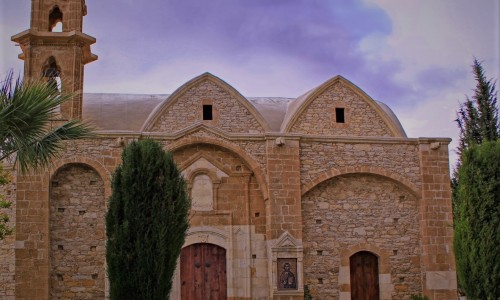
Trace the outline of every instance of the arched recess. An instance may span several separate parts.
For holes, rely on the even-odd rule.
[[[319,86],[311,90],[290,104],[281,127],[281,131],[285,133],[290,133],[293,126],[298,120],[301,115],[314,100],[332,86],[339,82],[346,86],[355,93],[363,100],[379,115],[395,137],[405,137],[406,135],[401,126],[391,119],[391,117],[368,95],[362,90],[351,82],[340,75],[337,75]]]
[[[46,182],[46,186],[50,186],[50,182],[51,178],[56,172],[60,168],[65,165],[70,164],[84,164],[89,166],[93,168],[97,172],[104,182],[104,196],[108,199],[111,195],[112,192],[111,187],[111,172],[107,169],[99,162],[93,159],[82,156],[76,155],[70,158],[66,158],[53,161],[49,170],[45,171],[43,174],[43,182]]]
[[[333,169],[321,173],[312,180],[302,185],[301,190],[303,196],[309,191],[322,182],[334,177],[339,176],[350,174],[371,174],[389,178],[390,179],[403,185],[407,188],[419,199],[420,197],[420,189],[413,183],[400,175],[396,173],[380,167],[359,166],[357,167],[346,167],[338,169]]]
[[[47,82],[47,84],[57,92],[61,92],[62,88],[61,83],[62,85],[61,78],[61,69],[59,65],[58,65],[55,57],[53,56],[49,56],[42,66],[42,71],[41,71],[43,79]]]
[[[50,294],[53,299],[64,297],[77,299],[83,297],[104,298],[106,282],[105,261],[105,226],[104,219],[106,211],[105,182],[96,170],[87,164],[79,163],[67,163],[58,168],[51,177],[49,191],[49,230],[50,242],[49,254],[50,262],[49,266]],[[79,289],[75,290],[73,286],[85,286],[85,290]]]
[[[315,297],[324,298],[334,289],[341,299],[350,299],[350,258],[355,252],[368,251],[378,256],[378,275],[381,299],[392,299],[394,288],[392,278],[404,278],[405,290],[396,291],[398,297],[405,298],[420,291],[420,244],[419,201],[414,192],[400,182],[389,177],[371,173],[359,173],[351,172],[324,180],[307,191],[302,197],[303,234],[304,252],[304,270],[307,281]],[[323,280],[332,283],[327,287],[323,284]],[[317,278],[321,278],[320,285]],[[333,269],[339,271],[329,272]]]
[[[51,32],[62,32],[63,30],[62,26],[63,20],[63,14],[59,7],[60,6],[55,5],[49,14],[49,22],[48,31]],[[58,31],[60,30],[55,30],[56,26],[62,30]]]
[[[242,160],[253,173],[258,183],[261,187],[261,191],[265,202],[268,198],[268,194],[267,185],[264,174],[257,162],[251,157],[247,154],[245,150],[233,144],[221,140],[205,137],[188,137],[190,138],[183,139],[168,145],[166,149],[172,152],[178,151],[182,148],[199,144],[204,144],[217,146],[228,150],[234,154]]]
[[[219,78],[207,72],[199,76],[192,79],[180,87],[173,93],[162,103],[154,109],[148,117],[141,129],[142,132],[148,132],[152,131],[152,127],[155,125],[162,115],[166,113],[179,99],[182,96],[190,89],[198,85],[206,80],[213,82],[235,98],[238,102],[248,110],[265,132],[270,131],[269,125],[268,125],[263,117],[248,100],[233,87]]]

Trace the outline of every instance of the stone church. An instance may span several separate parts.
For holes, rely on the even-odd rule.
[[[82,21],[87,12],[84,0],[32,0],[31,24],[29,29],[11,37],[21,47],[25,78],[40,78],[60,82],[61,92],[74,92],[78,95],[60,107],[62,119],[77,118],[92,122],[99,132],[95,138],[68,143],[58,159],[44,173],[22,176],[12,169],[13,181],[1,191],[13,202],[12,218],[16,233],[0,243],[0,299],[105,299],[108,292],[105,257],[105,217],[113,171],[121,162],[121,152],[130,141],[149,138],[157,140],[173,155],[187,182],[192,201],[190,227],[178,264],[171,299],[304,299],[305,293],[316,299],[408,299],[414,294],[424,294],[433,299],[457,299],[456,288],[448,150],[449,138],[409,138],[388,106],[373,99],[354,84],[341,76],[336,76],[296,98],[249,98],[221,79],[209,73],[193,78],[169,95],[83,94],[84,65],[98,59],[90,50],[95,38],[83,33]],[[62,31],[55,30],[57,24],[62,24]]]

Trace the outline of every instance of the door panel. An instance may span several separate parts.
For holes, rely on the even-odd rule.
[[[351,297],[352,300],[379,300],[378,264],[378,259],[376,255],[366,251],[361,251],[350,257]]]
[[[200,243],[191,245],[182,249],[181,254],[181,295],[182,299],[205,300],[210,300],[227,299],[226,259],[226,249],[212,244]]]

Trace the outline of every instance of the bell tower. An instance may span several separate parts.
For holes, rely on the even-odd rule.
[[[85,0],[32,0],[31,21],[30,29],[24,31],[11,37],[12,40],[20,45],[22,52],[18,57],[24,61],[24,80],[43,79],[49,84],[56,86],[61,93],[74,93],[75,97],[61,105],[61,117],[66,120],[82,118],[82,101],[84,70],[84,64],[97,60],[97,56],[91,53],[90,45],[94,44],[96,39],[82,32],[83,18],[87,12]]]

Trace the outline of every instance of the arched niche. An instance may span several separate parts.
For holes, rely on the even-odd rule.
[[[404,184],[388,177],[375,174],[359,173],[351,173],[333,177],[323,181],[307,191],[302,197],[302,204],[305,284],[310,288],[313,297],[324,298],[335,291],[341,299],[350,299],[350,258],[355,252],[368,251],[378,255],[378,276],[381,299],[391,299],[396,292],[398,297],[405,298],[412,294],[418,294],[420,285],[420,251],[419,204],[416,194]],[[391,278],[403,278],[406,291],[396,290]],[[414,270],[411,274],[408,269]]]
[[[63,22],[63,14],[59,7],[57,5],[52,8],[49,14],[49,23],[48,30],[51,32],[62,32],[63,30],[63,26],[62,28]]]
[[[106,274],[105,269],[105,231],[104,216],[106,211],[105,188],[105,183],[97,171],[89,165],[81,163],[70,163],[60,167],[51,178],[49,191],[49,222],[50,246],[49,250],[50,264],[49,270],[50,288],[50,296],[55,299],[65,297],[74,299],[83,298],[103,299],[105,295]],[[84,291],[74,289],[73,286],[87,286]]]
[[[191,193],[192,209],[199,211],[210,211],[214,209],[214,188],[213,183],[211,177],[206,174],[202,172],[197,174],[192,178],[191,189]]]
[[[50,55],[42,66],[42,76],[43,80],[47,82],[48,86],[54,89],[54,92],[61,92],[62,88],[61,77],[61,69],[59,65],[58,65],[55,57]]]

